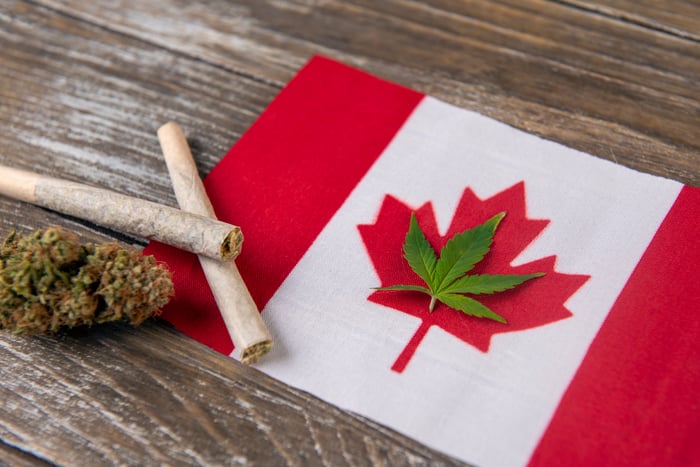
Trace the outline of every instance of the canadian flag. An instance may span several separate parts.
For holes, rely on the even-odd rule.
[[[260,370],[345,409],[362,414],[462,460],[488,466],[535,465],[679,465],[700,464],[700,337],[699,236],[700,190],[673,181],[640,173],[543,139],[321,57],[315,57],[296,76],[204,181],[219,218],[242,226],[246,240],[237,264],[275,339],[275,349],[259,365]],[[377,291],[372,288],[419,280],[403,259],[402,245],[413,212],[436,253],[454,233],[476,226],[500,212],[507,212],[477,273],[546,273],[514,289],[478,299],[507,320],[505,324],[464,314],[440,304],[430,313],[426,294]],[[177,295],[164,316],[189,335],[226,354],[233,353],[232,345],[195,257],[153,242],[146,250],[172,267]]]

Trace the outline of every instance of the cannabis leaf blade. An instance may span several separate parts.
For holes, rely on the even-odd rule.
[[[410,224],[403,248],[405,257],[414,272],[424,280],[428,287],[402,284],[375,288],[381,291],[417,291],[430,295],[429,312],[433,311],[437,300],[450,307],[470,315],[489,318],[505,324],[505,319],[474,299],[460,295],[464,293],[477,294],[491,294],[512,288],[530,279],[544,275],[543,273],[536,273],[520,275],[491,275],[487,274],[473,275],[465,275],[489,252],[497,226],[506,214],[501,212],[482,224],[454,235],[446,244],[438,258],[417,221],[415,213],[411,214]]]
[[[588,280],[588,276],[576,274],[565,274],[555,271],[556,256],[552,256],[513,266],[513,262],[521,253],[546,227],[550,221],[545,219],[531,219],[527,217],[524,183],[519,183],[482,201],[469,187],[465,189],[457,206],[451,223],[444,235],[440,235],[431,204],[427,202],[416,210],[416,216],[427,240],[439,251],[451,237],[485,220],[481,213],[507,211],[508,221],[499,223],[485,261],[480,262],[464,274],[484,277],[462,280],[462,275],[446,285],[439,295],[433,289],[430,301],[440,302],[431,314],[424,298],[430,284],[417,282],[416,274],[407,264],[402,250],[413,208],[391,196],[385,197],[375,223],[358,226],[364,244],[382,285],[409,284],[413,287],[425,286],[425,290],[418,289],[388,292],[376,290],[367,297],[370,301],[420,319],[420,324],[392,366],[392,370],[400,373],[405,370],[430,328],[437,327],[486,353],[495,334],[516,332],[541,326],[570,317],[571,313],[563,303]],[[506,276],[524,276],[525,283],[502,294],[496,292],[513,284]],[[507,320],[507,326],[494,319],[489,310]],[[536,271],[543,271],[547,274],[534,280]],[[455,290],[465,290],[466,298],[479,303],[459,298],[463,294]],[[470,318],[470,312],[485,319]],[[488,272],[495,276],[487,280]]]
[[[443,290],[459,277],[473,268],[475,264],[482,260],[490,248],[496,228],[505,215],[505,211],[493,217],[486,222],[456,235],[450,239],[440,253],[440,258],[436,264],[432,290],[437,293]]]
[[[401,290],[408,291],[417,291],[425,293],[429,295],[432,295],[430,290],[425,287],[413,285],[405,285],[402,284],[398,285],[394,285],[386,287],[380,287],[374,288],[375,290],[390,291],[397,291]]]
[[[543,276],[545,273],[532,273],[534,274],[514,275],[509,275],[497,274],[493,275],[487,274],[483,274],[467,275],[456,280],[447,287],[442,289],[441,293],[459,293],[482,294],[491,294],[513,288],[531,279]]]
[[[450,307],[463,312],[469,315],[482,318],[488,318],[502,323],[506,323],[506,320],[478,301],[466,296],[449,293],[441,293],[437,298],[446,305]]]
[[[432,284],[437,258],[434,250],[426,238],[416,219],[415,213],[412,213],[409,228],[403,248],[405,258],[414,272],[420,276],[428,285]]]

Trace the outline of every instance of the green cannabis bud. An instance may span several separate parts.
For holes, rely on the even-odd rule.
[[[37,230],[26,236],[12,231],[0,247],[0,328],[18,334],[54,333],[61,329],[114,321],[124,321],[137,325],[150,317],[158,314],[174,293],[170,272],[151,256],[144,256],[138,251],[125,248],[116,243],[80,244],[76,235],[57,228]]]

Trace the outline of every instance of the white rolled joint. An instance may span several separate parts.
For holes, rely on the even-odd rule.
[[[240,253],[244,237],[239,227],[210,218],[107,190],[0,165],[0,194],[43,207],[119,231],[168,244],[196,254],[223,261],[232,260]]]
[[[272,338],[249,291],[234,262],[223,262],[215,261],[200,255],[199,259],[204,273],[233,343],[239,349],[242,362],[248,364],[253,363],[271,350],[273,342]],[[182,210],[215,219],[215,213],[198,172],[188,144],[182,130],[176,123],[170,122],[158,129],[158,136],[177,200]]]

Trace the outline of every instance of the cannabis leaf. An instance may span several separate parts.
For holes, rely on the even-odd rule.
[[[402,284],[375,288],[381,291],[418,291],[430,296],[429,311],[433,311],[437,301],[471,316],[486,318],[505,323],[505,319],[478,301],[463,294],[492,294],[513,288],[531,279],[543,276],[541,272],[521,275],[487,274],[466,274],[471,270],[483,259],[490,249],[496,229],[506,213],[501,212],[482,224],[454,235],[443,247],[438,258],[417,221],[415,213],[411,214],[409,229],[403,246],[404,256],[413,271],[426,283],[427,287]]]
[[[411,284],[403,288],[406,292],[390,292],[374,290],[368,297],[369,301],[417,318],[421,322],[390,368],[402,374],[431,328],[437,327],[482,352],[487,352],[494,335],[523,331],[550,324],[573,316],[564,304],[590,277],[585,275],[561,273],[555,270],[556,256],[549,256],[513,266],[512,262],[552,221],[527,218],[525,184],[520,182],[486,199],[481,199],[467,186],[455,208],[451,222],[444,235],[439,232],[431,203],[427,202],[416,209],[390,195],[384,197],[374,223],[357,225],[372,264],[383,286],[394,284]],[[477,261],[471,270],[458,274],[457,262],[463,266],[482,257],[477,248],[472,249],[473,259],[467,261],[466,249],[460,253],[460,236],[443,255],[442,275],[453,269],[456,277],[451,283],[447,277],[440,291],[442,305],[433,313],[419,298],[424,294],[431,298],[437,288],[433,274],[437,268],[439,248],[467,229],[488,220],[486,213],[496,213],[506,211],[508,215],[490,229],[480,230],[493,240],[485,249],[483,260]],[[433,278],[430,285],[413,271],[400,251],[407,242],[412,262],[421,261],[425,267],[425,276]],[[478,323],[466,318],[465,307],[473,314],[485,317],[490,309],[508,321],[507,327],[494,319],[480,319]],[[421,226],[414,225],[412,241],[406,242],[407,233],[413,211]],[[546,275],[521,286],[523,275],[545,271]],[[455,256],[466,257],[448,266],[451,249]],[[478,232],[473,232],[470,237],[475,244],[480,243]],[[420,237],[425,237],[435,249],[425,247]],[[433,255],[436,269],[431,268]]]

